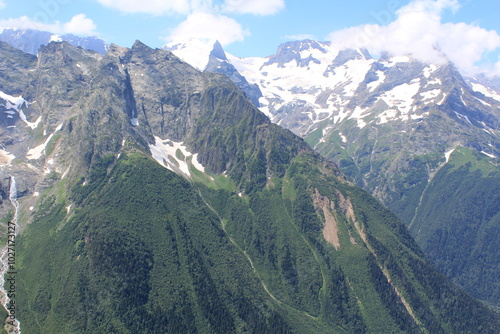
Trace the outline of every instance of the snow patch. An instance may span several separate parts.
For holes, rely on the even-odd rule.
[[[454,110],[455,115],[460,119],[467,121],[470,125],[473,125],[467,116],[466,116],[455,111]]]
[[[491,107],[491,104],[488,103],[476,97],[477,100],[484,105],[487,106]]]
[[[410,84],[406,83],[395,87],[378,98],[378,100],[383,100],[390,108],[395,107],[399,109],[401,115],[398,119],[405,120],[409,120],[408,114],[412,109],[414,101],[413,97],[417,94],[421,87],[420,82],[418,78],[411,81]]]
[[[464,101],[463,97],[464,91],[462,87],[461,91],[462,93],[460,97],[462,102],[465,106],[468,106],[466,102]]]
[[[452,148],[452,149],[446,152],[445,151],[445,155],[446,163],[448,163],[452,153],[456,150],[456,148]]]
[[[440,96],[441,92],[441,89],[435,89],[424,92],[421,92],[420,95],[421,96],[423,101],[435,99],[436,97]]]
[[[435,72],[438,68],[438,66],[433,64],[430,65],[423,69],[423,75],[427,78],[429,78],[433,72]]]
[[[441,101],[437,103],[439,104],[437,105],[442,105],[446,99],[448,95],[446,94],[445,93]]]
[[[71,166],[71,164],[63,174],[62,173],[61,179],[64,179],[66,177],[70,170]]]
[[[22,105],[27,102],[22,98],[22,96],[15,97],[7,94],[1,91],[0,92],[0,98],[4,99],[6,102],[6,106],[5,104],[6,109],[14,109],[17,111],[19,111]]]
[[[137,115],[135,110],[136,109],[132,110],[132,117],[130,121],[131,121],[132,126],[138,126],[139,124],[139,120],[138,122]]]
[[[481,93],[487,97],[493,98],[494,99],[500,102],[500,96],[491,89],[480,84],[476,83],[471,83],[472,89],[477,92]]]
[[[491,158],[496,159],[498,158],[494,155],[489,153],[488,153],[484,151],[481,151],[481,153]]]
[[[165,45],[164,49],[165,48],[173,53],[178,57],[192,66],[201,71],[205,69],[208,63],[210,54],[213,49],[213,45],[204,42],[197,39],[188,39],[181,41],[174,41]]]
[[[408,56],[393,56],[395,57],[391,57],[388,61],[380,63],[384,65],[384,66],[390,68],[395,66],[396,64],[401,63],[406,63],[411,61],[411,58]]]
[[[367,84],[367,89],[368,87],[369,92],[373,92],[377,87],[385,81],[386,77],[384,72],[382,71],[376,71],[378,79],[375,81],[371,82]]]
[[[1,91],[0,92],[0,98],[6,101],[5,108],[7,109],[6,112],[10,110],[14,110],[18,113],[20,118],[24,122],[33,129],[37,127],[41,120],[41,116],[34,122],[29,122],[21,108],[24,105],[28,106],[30,104],[26,100],[22,98],[22,96],[15,97],[7,94]],[[13,118],[11,113],[8,118]]]
[[[426,86],[433,85],[442,85],[442,82],[440,78],[436,78],[432,80],[430,80],[428,81]]]
[[[391,120],[395,119],[398,113],[397,111],[393,109],[388,109],[390,110],[387,110],[377,116],[379,119],[378,124],[383,124],[387,123]]]
[[[51,34],[49,41],[50,42],[61,42],[64,40],[58,35],[54,35],[56,34],[52,35]]]
[[[180,173],[189,177],[191,177],[188,161],[193,167],[202,172],[205,172],[205,168],[199,162],[197,158],[198,154],[193,154],[189,152],[182,142],[177,142],[167,139],[163,140],[155,135],[155,144],[149,144],[149,148],[154,159],[164,167],[178,174]]]
[[[36,160],[40,158],[44,152],[47,145],[50,141],[56,132],[60,130],[62,127],[63,123],[61,123],[55,130],[52,134],[51,133],[45,141],[45,142],[38,146],[32,149],[28,150],[26,157],[29,160]]]

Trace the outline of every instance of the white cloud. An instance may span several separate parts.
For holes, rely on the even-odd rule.
[[[168,42],[172,40],[187,39],[196,39],[211,42],[218,39],[221,44],[226,45],[236,41],[241,41],[250,33],[243,29],[239,23],[226,15],[233,14],[272,15],[285,8],[285,0],[97,0],[101,5],[127,13],[144,13],[154,15],[186,15],[186,19],[175,28],[168,37],[164,38]]]
[[[223,10],[230,13],[248,14],[261,15],[271,15],[276,13],[285,8],[284,0],[225,0]]]
[[[353,48],[366,47],[371,53],[378,54],[385,51],[398,55],[405,54],[410,54],[423,61],[437,63],[444,63],[450,60],[461,70],[466,74],[470,74],[478,70],[476,63],[480,61],[486,53],[490,52],[500,47],[500,35],[496,32],[487,30],[475,25],[463,23],[441,23],[441,16],[444,10],[457,11],[459,7],[457,0],[415,0],[396,12],[393,20],[385,25],[377,24],[370,24],[354,27],[330,33],[329,38],[336,46]],[[383,17],[388,21],[388,12],[383,15],[376,14],[372,15],[380,22]]]
[[[69,22],[63,24],[63,30],[65,33],[69,33],[77,35],[96,35],[96,27],[95,23],[84,14],[78,14],[73,17]]]
[[[0,9],[2,9],[6,7],[6,4],[4,0],[0,0]]]
[[[43,23],[35,21],[31,18],[26,16],[22,16],[18,18],[11,18],[3,20],[0,20],[0,31],[6,28],[21,29],[32,29],[51,32],[57,34],[65,34],[69,33],[77,35],[98,35],[96,31],[96,26],[94,22],[84,14],[76,14],[69,22],[63,23],[56,21],[52,23]]]
[[[127,13],[146,13],[156,15],[179,13],[186,14],[190,11],[191,5],[191,1],[187,0],[97,0],[101,5]],[[197,3],[200,1],[192,1]]]
[[[245,14],[264,15],[272,15],[283,9],[285,6],[284,0],[224,0],[223,5],[214,5],[213,0],[97,0],[101,5],[127,13],[146,13],[155,15],[176,14],[174,13],[187,14],[200,11],[208,12],[231,13]]]
[[[316,36],[311,34],[299,34],[295,35],[286,35],[285,38],[289,40],[304,40],[308,39],[312,40],[316,40]]]
[[[226,16],[212,14],[204,12],[196,12],[187,16],[186,20],[179,24],[170,34],[166,39],[169,40],[176,40],[197,39],[209,42],[213,42],[217,39],[223,46],[237,41],[242,41],[245,36],[249,35],[249,32],[244,30],[240,24],[233,19]]]

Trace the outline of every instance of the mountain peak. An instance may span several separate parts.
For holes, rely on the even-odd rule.
[[[320,61],[318,59],[319,55],[328,53],[329,44],[306,39],[307,40],[296,41],[292,41],[281,44],[278,48],[276,55],[272,56],[266,65],[277,63],[279,67],[285,67],[284,65],[294,60],[295,60],[300,67],[307,67],[311,61],[319,65]]]
[[[136,40],[133,45],[131,49],[133,50],[140,49],[151,49],[152,51],[152,48],[151,48],[145,44],[140,41],[141,40]]]
[[[210,54],[210,55],[215,57],[221,60],[226,60],[227,62],[227,58],[222,46],[219,41],[215,41],[213,48]]]
[[[178,57],[192,66],[201,71],[205,69],[208,63],[210,55],[213,50],[217,49],[216,53],[220,55],[221,53],[225,55],[225,54],[220,45],[217,47],[218,42],[215,42],[215,44],[211,44],[204,41],[197,39],[191,38],[189,39],[175,40],[163,46],[163,49],[169,51],[173,53]]]

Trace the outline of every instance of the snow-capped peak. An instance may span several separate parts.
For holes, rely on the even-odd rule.
[[[50,42],[62,42],[63,40],[59,35],[53,34],[55,35],[51,35],[49,41]]]
[[[184,40],[179,40],[173,41],[165,45],[163,49],[170,51],[178,57],[192,66],[196,68],[201,71],[205,69],[208,63],[210,54],[214,48],[214,44],[197,39],[188,39]]]

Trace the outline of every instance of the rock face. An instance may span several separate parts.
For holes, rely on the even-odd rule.
[[[20,222],[23,232],[18,238],[19,280],[17,303],[22,330],[31,333],[131,333],[176,333],[199,332],[228,333],[379,333],[384,332],[417,333],[495,332],[500,324],[499,316],[452,284],[430,264],[398,219],[363,190],[348,182],[337,167],[314,152],[302,139],[270,122],[225,75],[198,71],[167,51],[150,48],[138,41],[131,49],[111,45],[105,56],[61,42],[42,47],[36,59],[1,43],[0,68],[3,72],[0,88],[4,105],[2,123],[2,180],[12,175],[20,182]],[[2,181],[3,212],[11,210]],[[15,84],[3,78],[19,77]]]
[[[239,87],[252,102],[255,106],[259,106],[259,99],[263,96],[257,84],[250,84],[236,69],[228,60],[224,51],[221,46],[219,42],[216,42],[209,56],[209,60],[207,65],[205,71],[213,73],[218,73],[226,75],[229,79]]]

